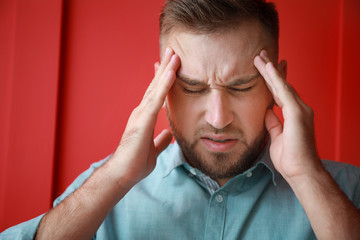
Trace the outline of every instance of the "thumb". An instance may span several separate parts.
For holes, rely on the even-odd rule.
[[[169,130],[165,129],[154,139],[155,151],[158,156],[171,142],[172,138],[172,134]]]
[[[283,132],[283,127],[281,122],[276,115],[272,109],[268,109],[265,116],[265,125],[270,135],[272,141],[279,135]]]

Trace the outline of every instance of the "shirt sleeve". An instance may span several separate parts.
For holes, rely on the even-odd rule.
[[[360,167],[355,166],[345,163],[330,161],[322,160],[325,167],[329,172],[337,183],[341,189],[347,196],[350,201],[360,210]]]
[[[62,194],[57,198],[55,200],[53,204],[53,208],[54,207],[60,203],[62,201],[69,196],[83,184],[95,170],[99,167],[111,157],[111,155],[106,158],[98,162],[92,164],[89,169],[88,169],[76,178],[74,182],[67,188],[63,194]]]
[[[9,228],[0,234],[0,240],[10,240],[8,239],[15,240],[30,240],[34,239],[36,231],[44,214],[28,221],[22,223]]]
[[[30,240],[34,239],[37,229],[42,219],[45,214],[42,215],[30,220],[14,226],[7,229],[4,232],[0,233],[0,240]],[[53,204],[54,208],[57,205],[82,185],[86,180],[95,170],[95,169],[99,167],[111,157],[111,155],[106,158],[102,160],[91,165],[90,168],[77,177],[73,183],[67,188],[65,192],[56,199]]]

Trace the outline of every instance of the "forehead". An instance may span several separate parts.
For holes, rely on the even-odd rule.
[[[268,48],[267,39],[264,35],[261,25],[256,22],[249,22],[238,27],[239,28],[206,34],[196,33],[180,29],[173,30],[162,42],[162,49],[168,46],[172,48],[179,56],[181,61],[181,65],[179,72],[183,75],[200,78],[211,79],[209,78],[224,80],[230,78],[234,75],[238,76],[240,75],[253,74],[256,70],[253,64],[254,57],[263,49]]]

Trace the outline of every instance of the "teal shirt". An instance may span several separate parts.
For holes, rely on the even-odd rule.
[[[130,190],[126,195],[112,210],[101,225],[93,239],[173,239],[203,239],[207,240],[220,239],[316,239],[308,219],[300,203],[287,183],[275,169],[269,157],[268,148],[263,152],[255,165],[247,171],[235,177],[211,194],[207,186],[198,177],[201,173],[185,164],[183,156],[179,146],[175,143],[167,148],[159,157],[155,170],[146,178]],[[341,163],[329,161],[323,161],[324,165],[358,209],[360,205],[360,168]],[[42,216],[11,228],[0,234],[0,239],[32,239],[35,233]],[[106,160],[92,164],[91,168],[78,177],[74,182],[54,203],[55,206],[80,186],[90,174]]]

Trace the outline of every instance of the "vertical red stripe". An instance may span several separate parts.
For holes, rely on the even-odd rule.
[[[343,34],[342,73],[341,79],[342,83],[341,92],[341,110],[340,114],[341,122],[341,126],[339,142],[340,148],[339,152],[340,161],[359,165],[360,163],[358,155],[358,150],[360,142],[359,138],[360,134],[360,104],[359,91],[360,87],[359,66],[360,46],[359,44],[360,40],[360,32],[358,31],[360,24],[360,2],[357,0],[344,0]]]
[[[55,134],[55,122],[58,76],[58,58],[60,30],[60,0],[52,1],[41,0],[23,1],[1,0],[0,5],[1,11],[6,11],[1,18],[8,21],[1,21],[0,33],[1,37],[1,58],[0,62],[1,68],[0,77],[1,85],[0,96],[2,109],[0,119],[1,140],[0,144],[1,180],[1,208],[0,231],[7,227],[29,219],[46,211],[51,200],[51,189]]]
[[[5,225],[6,227],[5,214],[4,210],[6,207],[5,203],[7,198],[6,191],[8,170],[8,158],[10,131],[11,101],[13,89],[12,85],[14,54],[16,15],[16,1],[0,1],[0,44],[0,50],[1,54],[0,61],[0,134],[0,200],[0,232]]]
[[[342,82],[343,74],[343,38],[344,30],[343,26],[344,22],[344,0],[339,0],[339,14],[338,37],[338,62],[336,92],[336,115],[335,138],[335,159],[336,161],[340,161],[341,143],[341,129],[342,123],[341,119],[342,95],[342,86],[343,80]]]

